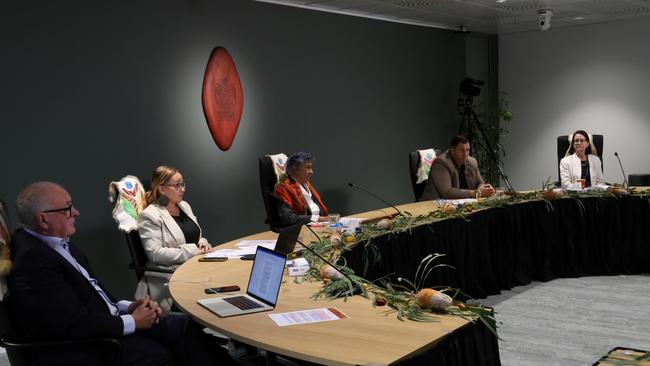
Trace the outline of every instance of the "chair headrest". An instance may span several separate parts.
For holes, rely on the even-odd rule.
[[[266,155],[271,159],[276,180],[276,183],[282,181],[286,176],[286,165],[288,158],[286,154],[282,153],[270,155]]]
[[[428,180],[428,176],[431,168],[431,166],[436,157],[435,149],[431,148],[429,149],[418,150],[420,159],[418,165],[417,174],[417,179],[416,184],[422,183]]]
[[[114,206],[112,213],[113,217],[118,224],[119,230],[126,232],[137,230],[137,220],[139,215],[144,209],[146,205],[146,200],[144,187],[138,178],[132,175],[128,175],[117,181],[111,182],[109,186],[109,200]]]

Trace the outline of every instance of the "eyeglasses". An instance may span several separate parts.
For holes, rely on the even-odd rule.
[[[72,215],[73,206],[72,202],[69,206],[64,208],[54,209],[42,211],[42,213],[51,213],[58,212],[63,213],[67,216],[65,217],[71,217]]]
[[[171,184],[166,184],[162,185],[165,186],[172,187],[177,190],[185,189],[186,187],[186,183],[184,182],[179,182],[181,183]]]
[[[587,141],[583,139],[577,139],[572,142],[576,145],[583,144],[581,143],[586,143]]]

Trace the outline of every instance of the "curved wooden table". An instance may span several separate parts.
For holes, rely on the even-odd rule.
[[[226,318],[220,318],[197,304],[197,299],[219,295],[205,295],[204,288],[237,284],[245,291],[252,262],[235,259],[224,262],[199,262],[197,256],[178,268],[173,275],[169,285],[174,301],[181,310],[189,314],[198,322],[231,338],[278,354],[312,362],[330,365],[364,365],[369,363],[390,364],[427,350],[433,346],[449,333],[467,325],[468,321],[458,317],[440,316],[440,322],[424,323],[397,320],[395,312],[386,306],[373,308],[370,300],[357,296],[332,301],[311,299],[321,286],[320,282],[296,284],[291,277],[285,276],[279,295],[278,305],[274,311]],[[336,307],[350,317],[346,319],[319,323],[279,327],[270,319],[268,314],[320,308]],[[436,208],[432,201],[398,206],[413,213],[427,212]],[[272,232],[263,232],[226,243],[221,248],[228,248],[245,239],[274,239],[278,235]],[[392,214],[392,208],[355,215],[359,217],[374,218]],[[313,235],[303,228],[302,237]]]
[[[335,306],[348,315],[348,319],[320,323],[281,327],[276,326],[266,312],[222,319],[198,305],[195,300],[218,295],[205,295],[203,288],[236,284],[245,290],[252,262],[237,260],[222,262],[198,262],[198,256],[179,267],[173,275],[169,287],[176,304],[200,323],[232,338],[278,354],[327,365],[364,365],[370,363],[388,364],[401,362],[419,364],[464,364],[491,365],[500,364],[495,337],[481,335],[481,328],[458,317],[440,316],[440,322],[432,323],[403,322],[396,319],[396,314],[386,307],[373,308],[369,300],[359,296],[331,301],[309,299],[320,288],[321,282],[297,284],[287,276],[280,291],[278,307],[273,312],[285,312]],[[550,223],[560,220],[578,220],[587,229],[594,218],[605,220],[609,218],[598,205],[612,204],[613,210],[614,220],[637,220],[616,226],[611,223],[601,223],[606,228],[611,226],[620,231],[611,232],[625,234],[628,226],[633,225],[639,237],[621,238],[625,245],[613,248],[607,246],[603,252],[622,250],[627,257],[647,258],[644,240],[647,236],[645,217],[650,214],[648,207],[626,198],[619,200],[606,200],[592,199],[588,202],[595,211],[582,215],[573,200],[558,201],[559,213],[550,213],[544,203],[534,201],[509,208],[514,216],[530,211],[539,210]],[[479,259],[483,267],[477,268],[475,262],[454,264],[469,271],[466,275],[469,285],[489,275],[503,281],[517,275],[516,269],[524,265],[511,261],[522,256],[513,254],[510,263]],[[487,211],[474,216],[470,223],[458,220],[435,224],[439,231],[435,235],[441,235],[440,225],[464,225],[457,230],[466,231],[475,225],[484,230],[501,217],[490,218],[491,214],[497,215],[500,211]],[[432,252],[441,252],[438,247],[427,248],[425,244],[430,244],[429,230],[421,229],[420,243],[409,237],[408,241],[416,246],[410,257],[417,258]],[[415,215],[428,213],[438,207],[433,201],[401,205],[397,207]],[[503,250],[498,236],[489,242],[489,235],[477,229],[477,235],[485,235],[476,245],[491,254],[490,246]],[[354,215],[370,219],[384,217],[395,213],[392,207]],[[274,239],[278,235],[269,231],[225,243],[224,248],[231,247],[242,239]],[[541,262],[547,257],[535,255],[535,248],[527,249],[524,263],[529,265],[534,258]],[[388,252],[381,255],[402,255],[400,245],[383,245],[400,252]],[[380,239],[387,242],[392,240],[398,243],[403,239],[399,234]],[[549,224],[553,233],[567,231],[572,228],[560,228]],[[312,234],[303,227],[302,237],[308,243]],[[489,271],[495,265],[507,272],[494,274]],[[454,257],[455,246],[451,246],[442,251]],[[497,288],[508,288],[508,282],[495,281]],[[464,253],[472,248],[463,248],[455,255],[465,259]],[[515,238],[516,249],[527,243]],[[647,263],[633,270],[645,272]],[[578,261],[582,257],[567,256],[568,260]],[[643,207],[642,218],[634,216]],[[566,272],[561,271],[548,278],[555,278]],[[550,250],[555,248],[553,243],[545,243],[551,248],[541,247]],[[546,262],[532,265],[533,270]],[[542,219],[532,214],[533,221]],[[607,267],[597,270],[608,272]],[[412,263],[408,263],[407,268],[412,269]],[[542,224],[532,221],[533,226]]]

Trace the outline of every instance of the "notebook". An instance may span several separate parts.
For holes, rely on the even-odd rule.
[[[281,230],[275,245],[274,250],[285,255],[285,256],[292,252],[293,252],[303,224],[298,223]]]
[[[286,255],[260,246],[258,246],[250,275],[246,294],[237,294],[213,298],[201,299],[196,301],[202,306],[214,313],[220,317],[227,317],[272,310],[275,308],[282,281],[286,259]]]

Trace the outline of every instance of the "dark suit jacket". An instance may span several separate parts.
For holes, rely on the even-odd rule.
[[[11,243],[13,270],[8,279],[10,293],[9,300],[15,325],[28,340],[44,340],[83,339],[95,337],[106,337],[121,338],[123,333],[123,323],[120,317],[112,315],[103,299],[77,269],[46,244],[22,229],[15,232]],[[64,364],[65,359],[69,358],[69,364],[95,364],[90,360],[98,358],[97,350],[86,350],[78,349],[72,354],[59,349],[52,349],[34,353],[36,363],[50,363],[54,359]],[[86,257],[76,246],[70,243],[70,251],[74,258],[93,276]]]
[[[480,173],[476,159],[469,157],[465,163],[465,173],[469,189],[460,189],[459,171],[451,157],[448,155],[449,151],[447,150],[436,158],[432,164],[428,179],[421,197],[420,201],[436,199],[449,199],[472,198],[471,190],[475,189],[480,185],[484,183]]]

